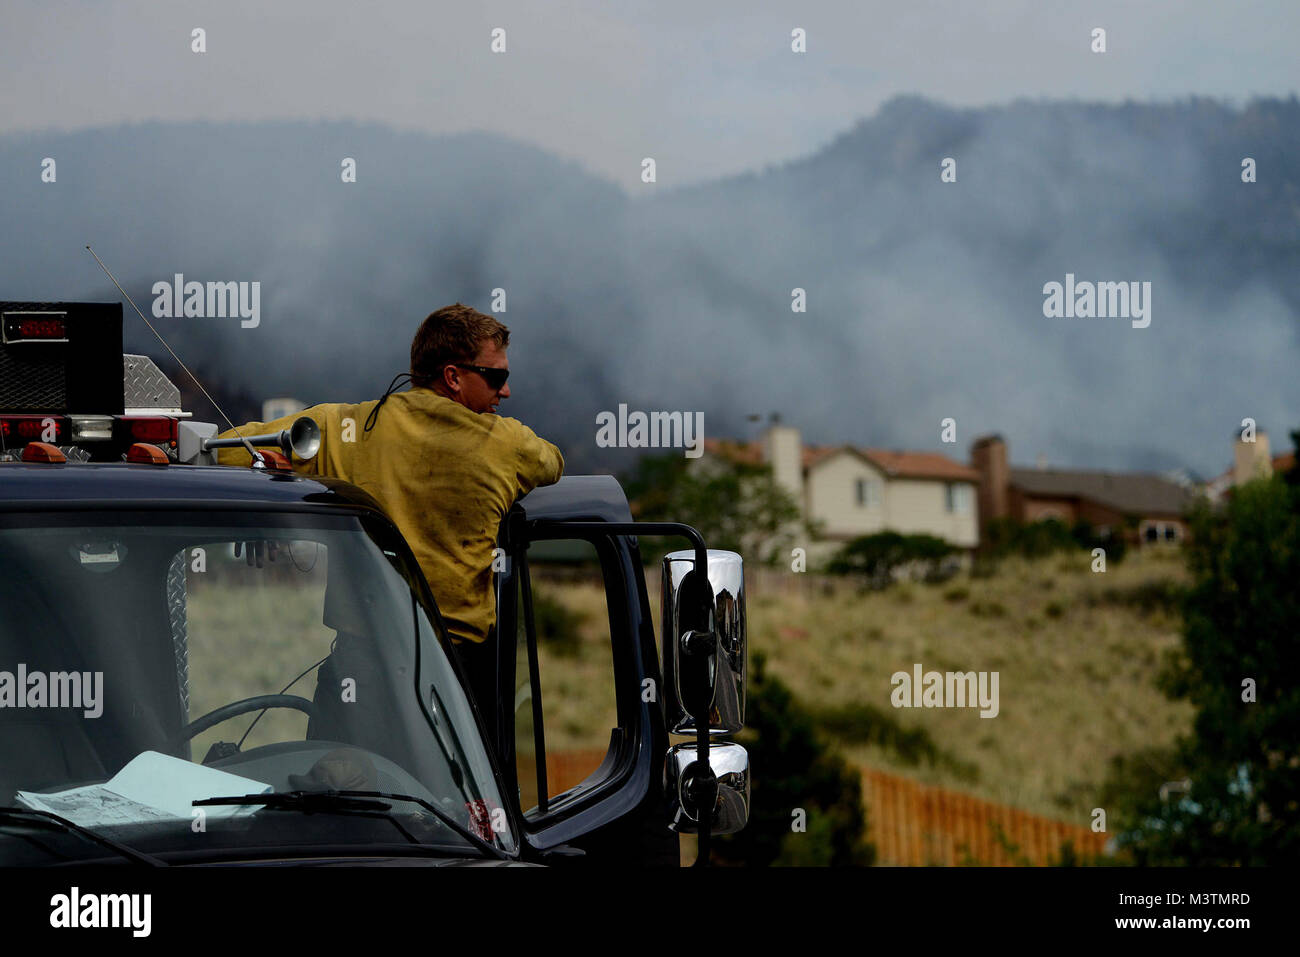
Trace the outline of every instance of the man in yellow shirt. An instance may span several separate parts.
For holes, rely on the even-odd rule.
[[[491,566],[499,523],[514,502],[533,488],[558,482],[565,463],[558,449],[517,420],[495,414],[499,401],[509,397],[507,356],[509,330],[496,319],[458,303],[430,313],[418,330],[411,345],[410,390],[356,404],[324,403],[267,423],[251,422],[238,427],[244,437],[288,428],[301,414],[311,417],[321,429],[321,445],[314,459],[292,461],[296,473],[341,478],[365,490],[379,502],[406,539],[423,570],[450,633],[469,672],[473,690],[491,719],[495,616]],[[219,449],[218,464],[248,466],[251,457],[244,448]],[[221,438],[236,437],[234,430],[222,433]]]

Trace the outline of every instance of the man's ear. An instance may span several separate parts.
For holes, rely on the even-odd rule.
[[[446,365],[442,371],[442,381],[445,388],[453,394],[458,394],[461,390],[461,385],[459,381],[459,370],[453,365]]]

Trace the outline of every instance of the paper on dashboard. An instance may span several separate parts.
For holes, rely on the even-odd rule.
[[[192,818],[194,809],[191,802],[209,797],[268,793],[273,789],[268,784],[157,752],[145,751],[134,758],[115,775],[104,783],[47,793],[17,791],[17,799],[29,807],[52,812],[83,826],[98,827]],[[257,810],[260,805],[206,806],[203,813],[211,820],[249,814]]]

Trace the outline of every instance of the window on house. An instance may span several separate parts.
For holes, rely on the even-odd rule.
[[[856,482],[856,501],[859,506],[871,508],[880,506],[880,484],[877,480],[858,478]]]
[[[948,513],[964,514],[970,512],[971,502],[971,488],[968,484],[954,483],[948,483],[945,487],[945,506]]]
[[[1164,537],[1165,541],[1173,542],[1178,540],[1178,529],[1176,525],[1172,524],[1167,524],[1164,528]]]
[[[1151,523],[1146,526],[1144,537],[1146,542],[1157,542],[1159,539],[1159,529],[1158,525],[1154,523]]]

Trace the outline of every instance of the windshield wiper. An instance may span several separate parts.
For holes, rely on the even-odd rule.
[[[42,825],[48,828],[69,832],[107,848],[135,863],[154,867],[169,866],[165,861],[97,833],[93,830],[55,813],[42,810],[12,806],[0,807],[0,822],[22,821],[35,825]]]
[[[191,802],[193,806],[236,805],[264,806],[273,810],[298,810],[307,813],[351,813],[388,820],[413,844],[423,844],[392,815],[392,807],[381,803],[383,800],[413,803],[432,814],[442,823],[485,854],[505,860],[507,855],[458,823],[450,815],[424,799],[413,796],[378,791],[348,790],[296,791],[208,798]]]

